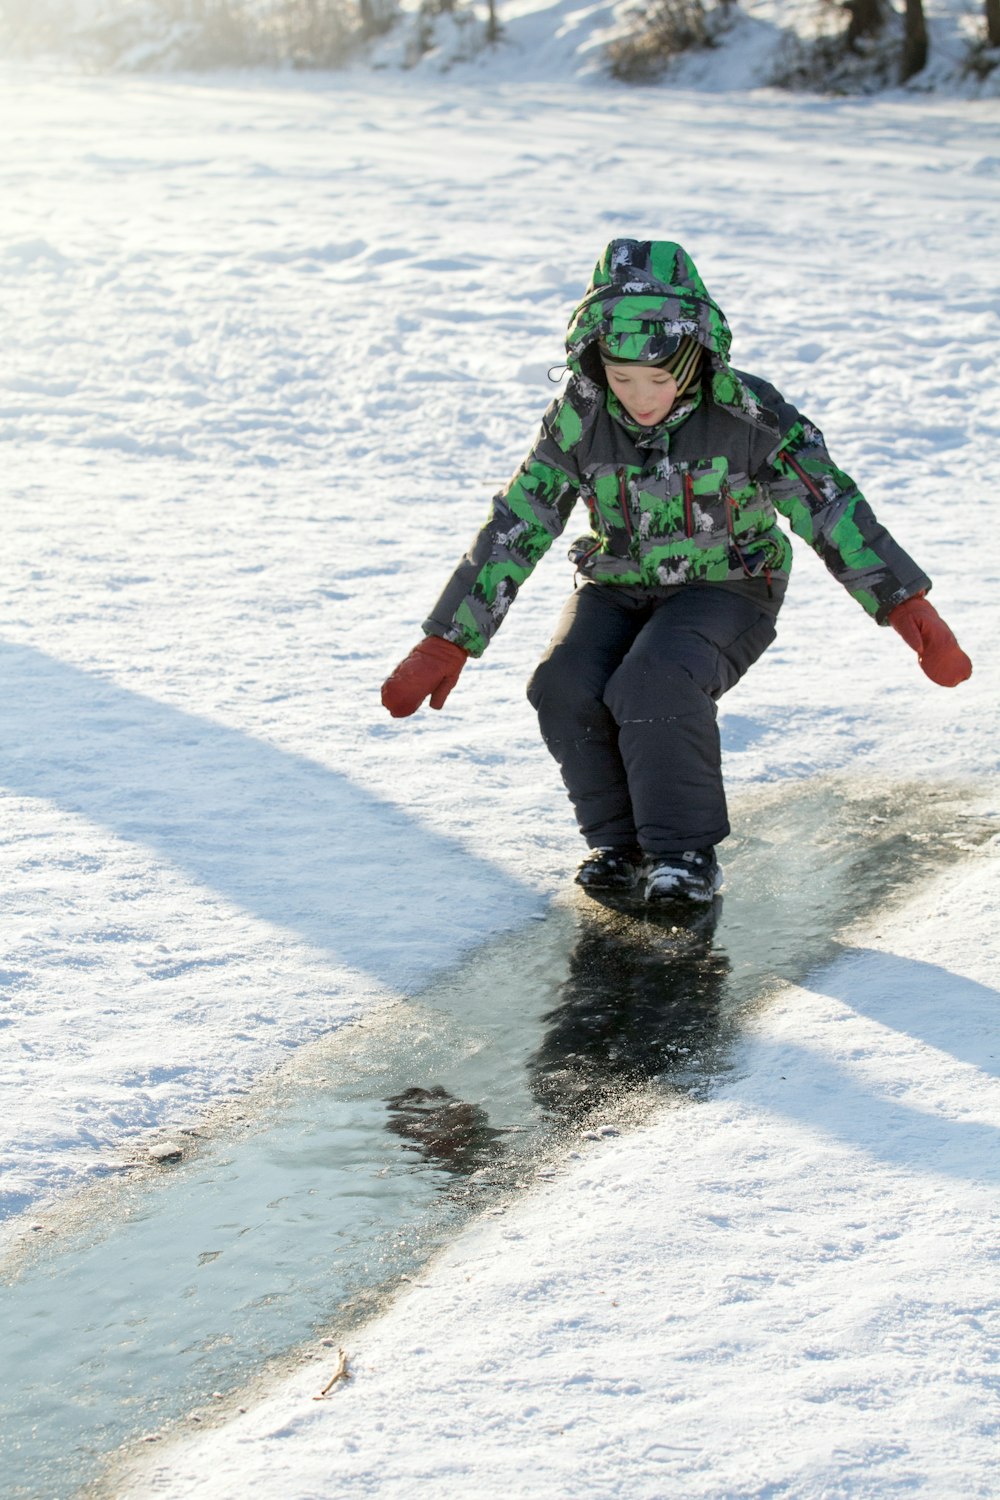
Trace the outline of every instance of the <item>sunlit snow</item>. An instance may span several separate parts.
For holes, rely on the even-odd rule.
[[[510,933],[512,985],[533,919],[566,895],[580,840],[522,690],[572,579],[559,543],[524,589],[486,658],[468,668],[445,710],[394,723],[379,706],[378,684],[405,651],[497,489],[526,452],[559,371],[566,320],[604,243],[618,233],[679,239],[734,326],[734,362],[771,379],[822,427],[833,455],[934,580],[934,600],[974,660],[974,678],[953,693],[932,686],[894,631],[877,629],[801,547],[776,646],[720,706],[729,788],[747,837],[768,838],[767,807],[807,785],[942,789],[986,831],[999,814],[996,496],[1000,114],[994,103],[927,98],[853,101],[374,73],[338,79],[82,77],[8,72],[3,78],[0,242],[2,537],[3,1158],[8,1245],[20,1250],[62,1201],[144,1142],[202,1118],[302,1047],[382,1002],[414,995],[478,945]],[[990,1495],[996,1486],[998,881],[995,843],[979,839],[952,871],[856,914],[839,960],[762,1005],[744,1039],[739,1069],[698,1102],[658,1114],[638,1134],[589,1138],[521,1201],[470,1229],[349,1350],[352,1378],[318,1403],[322,1360],[216,1431],[152,1444],[121,1490],[140,1497],[424,1495],[650,1497]],[[731,890],[741,883],[740,840],[721,852]]]

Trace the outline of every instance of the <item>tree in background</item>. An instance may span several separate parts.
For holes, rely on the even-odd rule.
[[[852,51],[858,51],[860,43],[877,36],[882,32],[886,19],[886,0],[843,0],[843,9],[848,12],[850,19],[845,38],[848,49]]]
[[[650,82],[661,76],[672,60],[684,53],[716,47],[722,33],[731,22],[732,0],[725,0],[707,9],[702,0],[639,0],[624,13],[625,29],[607,43],[605,51],[611,75],[627,82]]]
[[[887,21],[894,13],[890,0],[843,0],[843,9],[847,11],[850,18],[844,41],[847,49],[853,53],[861,53],[865,47],[883,34]],[[903,34],[899,74],[899,82],[905,82],[926,67],[928,55],[928,38],[922,0],[904,0]],[[1000,0],[987,0],[987,4],[993,3],[1000,4]]]
[[[398,0],[129,0],[34,0],[0,0],[0,41],[13,52],[69,51],[95,66],[132,69],[206,68],[250,65],[293,66],[303,68],[340,66],[368,41],[387,32],[399,16]]]
[[[985,10],[987,41],[987,45],[992,48],[1000,48],[1000,0],[985,0]]]
[[[361,36],[363,40],[370,40],[382,35],[392,27],[398,15],[398,10],[395,0],[358,0],[358,10]]]
[[[928,37],[922,0],[905,0],[904,25],[903,41],[900,68],[900,82],[904,83],[921,71],[926,66],[928,55]]]
[[[864,94],[905,83],[923,71],[929,58],[929,42],[923,0],[821,0],[815,35],[811,39],[790,29],[778,53],[768,82],[779,87],[806,88],[832,94]],[[843,24],[845,13],[849,19],[845,30]],[[1000,0],[987,0],[998,5]]]
[[[468,60],[501,39],[497,0],[420,0],[415,11],[402,13],[399,0],[0,0],[0,48],[8,54],[59,53],[75,56],[91,66],[133,70],[257,65],[331,69],[342,65],[401,22],[413,31],[403,47],[404,67],[436,49],[441,69]],[[928,62],[930,47],[923,0],[818,0],[815,32],[807,37],[800,28],[807,12],[797,8],[771,61],[767,82],[779,87],[808,88],[834,94],[868,93],[919,77]],[[717,47],[738,16],[737,0],[627,0],[616,34],[604,50],[610,72],[623,80],[641,83],[658,79],[681,54]],[[957,78],[987,80],[1000,66],[1000,0],[983,0],[983,22],[958,59]],[[554,7],[553,26],[559,23],[559,7]]]

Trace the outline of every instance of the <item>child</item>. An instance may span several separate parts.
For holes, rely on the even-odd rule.
[[[441,709],[469,656],[481,656],[533,566],[565,527],[578,497],[586,503],[591,529],[568,549],[581,579],[527,688],[547,747],[558,763],[589,851],[575,879],[588,890],[630,890],[641,880],[644,900],[710,902],[722,881],[714,847],[729,834],[715,703],[771,644],[792,561],[790,543],[777,524],[776,511],[815,549],[833,575],[878,623],[894,625],[933,682],[952,687],[970,676],[971,663],[925,596],[931,581],[878,523],[853,481],[832,463],[820,432],[767,382],[729,366],[730,329],[684,249],[671,242],[616,239],[608,245],[567,331],[568,387],[547,409],[536,445],[505,490],[424,625],[425,638],[385,681],[381,700],[394,717],[411,715],[429,694],[431,707]]]

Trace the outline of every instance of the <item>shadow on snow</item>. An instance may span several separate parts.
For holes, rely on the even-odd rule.
[[[17,793],[50,802],[151,850],[190,877],[257,917],[291,930],[311,945],[388,984],[409,983],[434,968],[443,943],[428,943],[427,933],[446,934],[448,953],[483,939],[485,927],[502,928],[541,908],[541,896],[493,864],[414,820],[407,812],[352,783],[349,776],[223,725],[141,695],[26,646],[0,643],[0,694],[5,705],[0,736],[0,783]],[[406,900],[387,900],[387,879],[406,871]]]

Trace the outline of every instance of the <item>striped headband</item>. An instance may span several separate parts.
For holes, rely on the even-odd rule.
[[[679,395],[691,385],[699,369],[703,353],[702,345],[691,335],[683,335],[672,353],[657,360],[625,360],[618,358],[611,353],[603,339],[599,341],[599,350],[602,363],[614,365],[641,364],[646,367],[663,369],[676,380]]]

